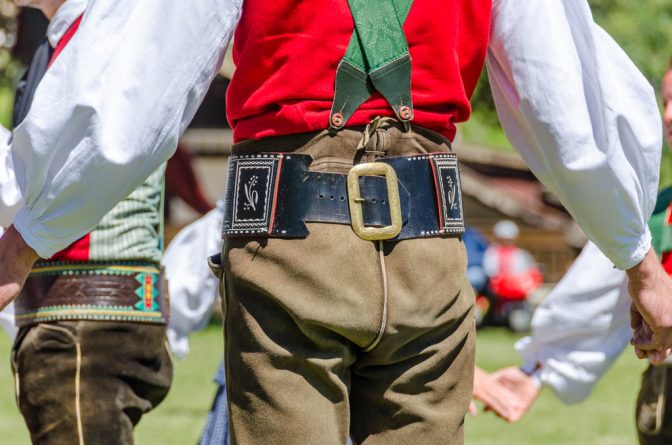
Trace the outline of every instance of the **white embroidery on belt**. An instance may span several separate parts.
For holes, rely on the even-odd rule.
[[[244,186],[245,193],[247,202],[243,205],[246,210],[251,208],[254,211],[256,211],[256,206],[258,202],[259,196],[258,191],[253,189],[255,185],[256,185],[258,181],[258,177],[255,175],[253,175]]]
[[[448,195],[448,199],[450,206],[450,210],[454,210],[457,203],[456,200],[457,187],[452,178],[450,175],[447,175],[447,184],[449,188]]]

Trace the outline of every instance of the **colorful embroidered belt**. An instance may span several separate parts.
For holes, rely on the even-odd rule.
[[[351,225],[356,234],[365,240],[389,240],[396,241],[405,239],[444,236],[461,236],[464,232],[463,208],[457,157],[451,153],[439,153],[382,158],[375,162],[359,164],[353,167],[348,175],[308,171],[312,157],[300,154],[267,153],[255,155],[234,155],[230,157],[223,226],[223,237],[256,237],[301,238],[308,236],[308,229],[305,222],[319,222]]]
[[[80,263],[42,262],[34,267],[15,303],[15,320],[18,327],[43,322],[77,320],[119,321],[163,324],[167,323],[169,310],[162,272],[157,264],[149,263]]]

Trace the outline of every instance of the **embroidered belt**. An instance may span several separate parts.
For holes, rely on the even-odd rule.
[[[155,263],[54,263],[36,263],[15,303],[15,320],[18,327],[43,322],[73,320],[119,321],[163,324],[167,323],[169,307],[162,272]]]
[[[303,238],[309,234],[305,222],[349,224],[361,238],[399,240],[424,237],[458,236],[464,233],[463,209],[457,157],[451,153],[440,153],[384,158],[372,163],[355,165],[348,175],[307,171],[312,159],[309,155],[279,153],[230,156],[223,226],[223,237],[258,237]]]

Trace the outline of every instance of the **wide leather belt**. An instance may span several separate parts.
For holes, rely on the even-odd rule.
[[[223,225],[223,237],[258,237],[303,238],[309,234],[306,222],[334,223],[351,225],[356,234],[364,239],[373,240],[379,239],[400,240],[413,238],[462,235],[464,231],[462,198],[457,157],[451,153],[440,153],[384,158],[372,163],[355,165],[348,175],[308,171],[312,158],[307,155],[280,153],[267,153],[254,155],[234,155],[230,157]]]
[[[162,272],[157,265],[149,263],[68,263],[42,262],[34,267],[15,303],[15,315],[16,325],[20,327],[43,322],[72,320],[93,320],[133,322],[163,324],[167,323],[169,307]]]

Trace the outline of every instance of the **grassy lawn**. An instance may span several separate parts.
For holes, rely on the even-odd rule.
[[[509,425],[486,413],[466,420],[467,445],[552,445],[628,445],[636,443],[633,417],[634,403],[639,382],[639,375],[645,366],[628,350],[598,386],[592,397],[585,403],[573,406],[564,406],[548,391],[544,391],[529,415],[518,424]],[[152,413],[144,418],[136,431],[137,445],[190,445],[196,443],[210,405],[215,387],[211,379],[221,355],[222,340],[219,326],[212,326],[206,330],[193,336],[191,355],[185,360],[177,362],[174,385],[166,401]],[[6,360],[6,365],[0,367],[0,429],[3,445],[22,445],[30,443],[23,422],[17,411],[14,400],[11,374]],[[479,334],[478,363],[487,370],[518,363],[518,357],[511,347],[516,337],[503,330],[486,330]],[[0,356],[8,357],[10,346],[5,336],[0,336]]]
[[[634,425],[634,408],[641,375],[646,365],[635,358],[632,349],[628,348],[598,385],[590,398],[582,404],[566,406],[557,400],[550,389],[545,389],[528,415],[519,423],[511,425],[504,422],[487,413],[466,420],[466,444],[471,445],[540,445],[631,445],[637,443]],[[511,347],[516,337],[504,330],[485,330],[479,333],[477,363],[486,370],[493,371],[501,367],[513,364],[520,364],[520,359]]]

